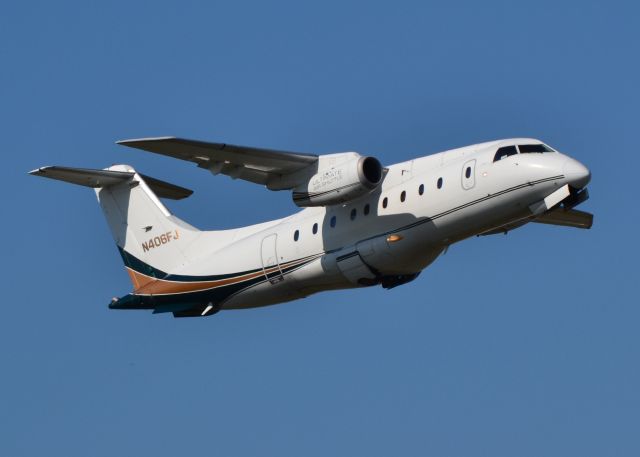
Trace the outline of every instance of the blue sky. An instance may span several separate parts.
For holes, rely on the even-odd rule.
[[[640,72],[638,8],[634,2],[440,2],[16,2],[4,5],[0,20],[0,128],[3,133],[1,178],[3,210],[3,311],[0,320],[0,454],[8,456],[219,455],[223,456],[432,455],[445,456],[640,455],[640,354],[638,284],[637,140]],[[414,282],[387,292],[379,288],[329,293],[274,307],[216,314],[213,318],[173,320],[170,316],[107,310],[109,298],[129,292],[130,284],[93,194],[88,190],[28,176],[25,172],[47,164],[98,167],[128,162],[147,174],[196,189],[191,199],[168,203],[174,213],[201,228],[235,227],[279,217],[296,211],[288,193],[272,193],[254,185],[208,175],[192,165],[114,145],[119,138],[168,135],[316,153],[356,150],[388,164],[458,146],[512,136],[535,136],[588,165],[592,169],[591,199],[581,207],[596,214],[594,229],[586,231],[532,225],[503,236],[472,239],[454,246]]]

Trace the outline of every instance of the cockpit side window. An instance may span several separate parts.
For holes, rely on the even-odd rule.
[[[498,149],[494,157],[494,162],[501,160],[512,155],[514,155],[518,153],[518,152],[515,146],[505,146]]]
[[[536,153],[555,152],[551,148],[543,144],[531,144],[527,145],[520,145],[518,146],[520,153]]]

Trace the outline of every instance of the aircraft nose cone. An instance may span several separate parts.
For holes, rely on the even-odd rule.
[[[568,158],[563,167],[563,172],[568,181],[568,184],[575,188],[580,189],[586,186],[589,182],[591,178],[591,174],[588,168],[576,160],[571,158]]]

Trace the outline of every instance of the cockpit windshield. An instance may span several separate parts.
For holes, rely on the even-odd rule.
[[[510,156],[515,155],[519,153],[523,154],[526,153],[537,153],[556,152],[551,148],[544,144],[525,144],[523,145],[518,145],[504,146],[499,148],[496,153],[494,157],[494,162],[504,159]]]
[[[520,145],[518,146],[520,153],[536,153],[555,152],[554,150],[547,146],[543,144],[530,144],[528,145]]]
[[[512,155],[514,155],[518,153],[516,146],[506,146],[498,149],[496,153],[494,158],[494,162],[497,161],[501,160]]]

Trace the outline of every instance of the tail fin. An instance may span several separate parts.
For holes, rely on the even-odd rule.
[[[187,189],[139,174],[129,165],[115,165],[104,170],[84,169],[64,167],[43,167],[30,173],[94,188],[98,199],[131,278],[135,290],[139,290],[155,278],[161,278],[184,267],[189,262],[184,253],[186,249],[199,235],[200,231],[171,214],[158,198],[158,195],[167,198],[180,199],[188,196],[193,192]]]

